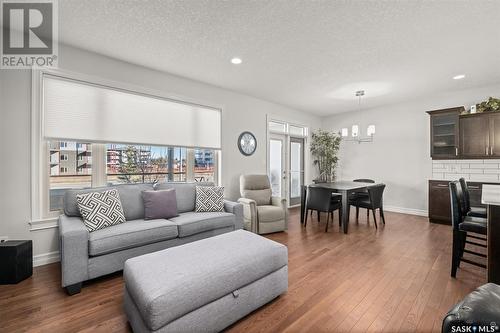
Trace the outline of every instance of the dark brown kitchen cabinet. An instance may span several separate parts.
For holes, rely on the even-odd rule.
[[[500,157],[500,115],[499,113],[489,114],[490,131],[489,129],[490,139],[490,157]]]
[[[465,158],[500,158],[500,114],[496,113],[480,113],[478,114],[473,114],[460,116],[459,128],[460,136],[459,142],[460,148],[460,157]]]
[[[489,117],[485,117],[481,114],[474,114],[461,117],[459,125],[460,131],[460,153],[461,157],[470,158],[483,158],[489,156],[489,135],[490,129]]]
[[[436,110],[427,112],[430,116],[430,124],[431,138],[430,143],[431,157],[434,159],[453,159],[458,157],[459,153],[459,144],[458,140],[459,136],[459,114],[464,111],[464,107],[457,107],[448,109]]]
[[[441,181],[429,180],[429,194],[428,213],[429,221],[435,223],[451,224],[451,212],[449,188],[448,186],[449,182],[447,181]]]
[[[428,213],[429,221],[434,223],[451,224],[451,213],[449,187],[449,181],[435,180],[429,180],[429,196]],[[484,184],[494,184],[492,183],[468,182],[467,183],[469,189],[471,206],[476,207],[485,207],[481,202],[482,186]]]

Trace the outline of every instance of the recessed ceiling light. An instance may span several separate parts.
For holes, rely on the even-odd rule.
[[[461,75],[457,75],[452,78],[455,80],[459,80],[465,78],[465,75],[463,74],[459,74]]]
[[[232,58],[231,61],[232,64],[241,64],[242,62],[243,61],[239,58],[235,57],[236,58]]]

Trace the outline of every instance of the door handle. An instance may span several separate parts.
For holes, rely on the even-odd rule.
[[[490,155],[493,155],[493,146],[491,146],[490,149]]]
[[[485,152],[485,153],[488,157],[489,153],[488,154],[489,151],[489,147],[486,147]]]
[[[455,147],[455,155],[458,156],[458,147]]]

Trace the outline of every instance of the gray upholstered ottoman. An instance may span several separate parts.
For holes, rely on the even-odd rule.
[[[283,245],[246,231],[239,230],[206,239],[133,258],[126,261],[124,270],[125,288],[124,300],[125,312],[134,332],[216,332],[221,330],[285,292],[288,286],[287,248]]]

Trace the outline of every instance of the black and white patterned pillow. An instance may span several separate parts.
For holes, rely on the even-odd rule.
[[[196,186],[196,212],[220,212],[224,211],[224,187],[214,186]]]
[[[101,192],[93,192],[82,194],[78,194],[76,197],[79,209],[84,221],[85,226],[90,232],[105,228],[114,225],[122,223],[126,221],[118,192],[116,189],[112,189]]]

